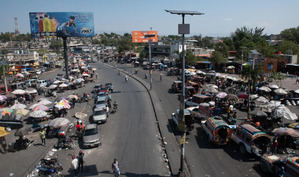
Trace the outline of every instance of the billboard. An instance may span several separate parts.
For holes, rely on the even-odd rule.
[[[148,42],[150,38],[152,42],[158,42],[158,32],[156,31],[132,31],[132,42],[135,43],[148,43]],[[145,35],[156,35],[153,37],[146,38]]]
[[[31,33],[32,37],[40,38],[49,36],[68,37],[90,37],[94,36],[94,24],[93,13],[87,12],[33,12],[29,13]]]

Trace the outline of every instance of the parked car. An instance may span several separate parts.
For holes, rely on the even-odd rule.
[[[108,115],[108,114],[105,108],[101,107],[102,108],[98,108],[96,107],[93,112],[93,121],[96,123],[105,123],[107,121]]]
[[[109,89],[112,94],[113,91],[113,87],[112,83],[106,83],[105,86]]]
[[[95,107],[98,108],[106,108],[107,106],[107,101],[106,97],[102,97],[104,96],[100,97],[99,96],[96,98]]]
[[[97,124],[88,124],[85,128],[85,129],[82,140],[83,142],[83,146],[86,147],[96,147],[100,145],[101,144],[100,139],[100,135],[99,133]]]
[[[253,154],[259,157],[266,152],[266,148],[270,145],[272,137],[264,132],[258,129],[252,125],[247,123],[243,123],[245,124],[241,124],[237,125],[235,131],[233,131],[231,138],[235,143],[239,145],[240,152],[243,154]]]

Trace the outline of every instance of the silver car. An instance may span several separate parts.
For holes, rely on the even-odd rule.
[[[83,137],[83,146],[86,147],[92,147],[99,146],[101,144],[100,139],[100,135],[99,133],[97,124],[90,124],[85,127],[85,131]]]
[[[107,107],[107,105],[106,98],[104,97],[97,97],[97,99],[95,103],[95,107],[98,108],[103,108]]]
[[[101,108],[97,108],[97,106],[94,110],[93,115],[93,121],[96,123],[105,123],[107,120],[108,115],[106,109],[102,107]]]

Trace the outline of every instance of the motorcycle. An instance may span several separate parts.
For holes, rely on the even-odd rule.
[[[58,163],[56,158],[53,158],[49,159],[41,159],[40,165],[41,166],[37,167],[38,171],[38,175],[41,176],[51,176],[53,175],[58,176],[63,169],[62,165],[59,163]]]
[[[111,112],[111,113],[115,113],[117,111],[118,107],[118,105],[117,104],[113,104],[113,106]]]
[[[28,148],[33,142],[34,141],[31,141],[27,138],[24,139],[20,138],[21,139],[17,139],[14,145],[14,150],[18,151],[20,150],[24,150]]]

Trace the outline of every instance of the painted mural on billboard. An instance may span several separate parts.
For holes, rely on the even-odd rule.
[[[87,12],[33,12],[29,13],[31,33],[32,37],[40,38],[49,36],[68,37],[90,37],[94,36],[94,22],[93,13]]]
[[[158,42],[158,32],[156,31],[132,31],[132,42],[135,43],[148,43],[148,42],[150,38],[152,42]],[[145,35],[156,35],[153,37],[146,38]]]

